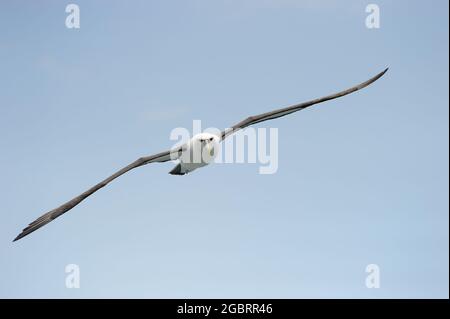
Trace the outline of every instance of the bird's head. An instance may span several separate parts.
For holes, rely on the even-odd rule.
[[[208,162],[212,159],[214,159],[217,155],[217,151],[220,140],[220,138],[216,135],[209,133],[201,133],[196,135],[192,138],[192,142],[194,147],[200,149],[202,153],[202,158],[204,162]]]

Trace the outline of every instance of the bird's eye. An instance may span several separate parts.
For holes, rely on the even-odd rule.
[[[213,140],[213,137],[212,137],[208,140],[211,141]]]

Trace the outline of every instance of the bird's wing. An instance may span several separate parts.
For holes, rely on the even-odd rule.
[[[227,137],[235,132],[251,125],[285,116],[292,113],[296,112],[316,104],[320,103],[341,97],[349,94],[364,88],[371,84],[377,80],[385,74],[388,70],[388,68],[382,72],[378,74],[372,78],[362,83],[343,91],[330,95],[298,104],[261,114],[249,117],[242,121],[234,125],[230,128],[225,130],[221,133],[221,139],[223,140]]]
[[[173,153],[179,151],[175,148],[174,150],[162,152],[157,154],[140,158],[123,168],[104,180],[89,189],[81,194],[60,206],[46,213],[28,225],[14,240],[14,242],[24,237],[50,222],[71,209],[88,197],[118,177],[135,168],[148,164],[156,162],[165,162],[175,158]]]

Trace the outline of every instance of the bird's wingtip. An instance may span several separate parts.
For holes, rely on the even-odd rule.
[[[13,242],[15,242],[19,240],[33,232],[40,227],[32,227],[32,224],[29,225],[29,226],[24,229],[14,238]]]
[[[12,242],[15,242],[19,240],[29,234],[27,231],[27,229],[24,229],[23,231],[16,236]]]
[[[376,77],[379,78],[385,75],[385,73],[387,73],[390,68],[391,67],[386,67],[383,71],[379,73]]]

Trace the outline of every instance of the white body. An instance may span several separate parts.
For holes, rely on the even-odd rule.
[[[180,161],[180,169],[179,173],[183,175],[193,171],[198,168],[203,167],[211,163],[217,155],[217,148],[221,139],[217,136],[209,133],[201,133],[196,135],[185,145],[185,149],[179,157]]]

